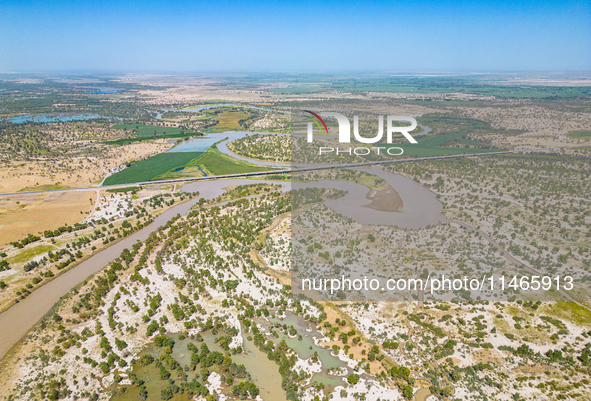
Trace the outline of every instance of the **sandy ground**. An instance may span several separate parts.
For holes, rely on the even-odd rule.
[[[64,234],[50,239],[45,238],[19,249],[9,245],[5,247],[0,244],[0,250],[6,250],[7,260],[10,264],[11,268],[0,273],[0,279],[9,285],[8,289],[0,291],[0,312],[12,305],[17,297],[16,292],[26,284],[31,282],[32,277],[50,270],[58,274],[51,262],[30,272],[24,272],[23,265],[32,260],[39,261],[50,251],[57,251],[68,243],[76,241],[77,237],[89,237],[96,228],[90,226],[86,229]],[[139,192],[139,199],[132,199],[130,195],[101,193],[99,205],[95,204],[97,189],[90,192],[52,193],[45,196],[57,197],[61,195],[88,194],[93,197],[93,209],[89,214],[79,215],[77,209],[72,209],[74,221],[90,221],[105,218],[113,222],[115,230],[119,228],[123,220],[131,219],[131,223],[135,224],[134,217],[125,217],[125,212],[139,205],[145,206],[142,201],[163,191],[169,191],[171,187],[158,185],[149,187]],[[98,252],[110,246],[110,244],[104,244],[102,238],[96,238],[86,245],[81,251],[84,256]],[[149,211],[155,216],[173,206],[169,206],[155,210],[148,207]],[[0,215],[0,233],[6,232],[11,236],[10,226],[2,228],[2,218]],[[52,229],[64,225],[61,219],[54,223],[50,221],[46,226],[54,225]],[[26,234],[18,233],[10,240],[26,238]],[[42,197],[42,195],[24,194],[19,197]],[[45,279],[39,286],[35,284],[31,291],[35,290],[46,283]],[[88,197],[83,197],[82,202],[90,202]],[[78,265],[72,264],[62,273]],[[57,214],[50,211],[47,216],[54,216]],[[11,195],[0,199],[10,199]],[[51,203],[59,204],[59,199]],[[31,232],[37,235],[37,230]],[[50,207],[43,208],[41,205],[43,211]],[[97,250],[92,250],[93,245]],[[42,217],[46,216],[42,213],[40,213]],[[112,232],[113,236],[119,236]],[[67,212],[71,210],[63,209]]]
[[[0,194],[28,191],[97,186],[107,175],[124,167],[125,162],[135,159],[143,159],[167,150],[172,146],[165,140],[141,143],[112,147],[106,147],[100,156],[68,158],[58,161],[52,160],[13,162],[6,166],[0,168]],[[30,194],[0,196],[0,248],[11,242],[26,237],[28,233],[37,234],[49,229],[53,230],[65,224],[72,224],[83,220],[92,209],[96,201],[96,192],[77,192]]]
[[[25,238],[29,233],[37,235],[48,229],[54,230],[65,224],[71,225],[84,219],[94,206],[97,196],[95,191],[81,192],[64,192],[40,194],[25,194],[0,197],[0,247],[5,246],[11,242]]]
[[[364,335],[358,331],[354,336],[350,336],[346,345],[349,345],[348,353],[345,354],[343,349],[345,345],[341,340],[338,340],[339,333],[347,332],[352,329],[357,329],[356,325],[351,320],[351,318],[344,313],[334,308],[331,303],[326,303],[324,310],[327,315],[327,321],[330,322],[332,326],[339,326],[340,330],[336,335],[335,340],[331,341],[321,342],[320,345],[324,347],[332,347],[333,345],[337,345],[342,348],[339,354],[339,359],[344,360],[352,368],[356,368],[359,361],[363,359],[367,359],[367,354],[372,346],[365,341],[364,340]],[[376,375],[381,373],[384,369],[380,362],[376,360],[363,362],[364,365],[369,362],[370,366],[371,374]],[[336,322],[337,317],[348,322],[345,326],[340,326]],[[353,343],[352,339],[360,335],[363,339],[356,345]],[[353,354],[353,359],[349,358],[350,354]],[[365,349],[366,354],[361,353]]]
[[[89,158],[72,158],[59,161],[50,160],[46,161],[36,161],[14,162],[9,166],[0,168],[0,193],[12,193],[22,191],[30,191],[55,189],[96,185],[107,173],[97,169],[96,162]]]
[[[269,233],[270,238],[272,242],[272,249],[269,251],[265,248],[259,252],[266,265],[272,269],[279,272],[290,272],[291,268],[291,252],[291,222],[290,215],[281,220],[276,220],[271,227],[263,232],[265,234]],[[278,224],[276,223],[282,221]]]
[[[334,92],[308,93],[296,96],[289,94],[269,92],[268,89],[284,87],[286,83],[278,82],[258,85],[256,88],[250,89],[228,86],[226,82],[216,81],[216,78],[196,78],[192,80],[184,76],[182,82],[176,77],[157,75],[129,75],[119,78],[123,82],[131,82],[154,86],[165,85],[167,89],[161,90],[144,89],[139,91],[136,100],[141,103],[158,105],[163,104],[192,105],[210,102],[239,102],[263,104],[290,101],[304,101],[316,99],[361,99],[365,100],[369,98],[388,99],[420,99],[424,98],[447,99],[492,99],[494,97],[461,93],[444,94],[438,93],[423,94],[371,92],[366,93],[348,92]],[[415,116],[434,111],[434,109],[416,105],[397,105],[397,111],[402,115],[410,115]],[[392,110],[392,106],[388,105],[387,109]]]
[[[173,146],[165,140],[151,142],[136,143],[127,145],[106,147],[99,156],[79,157],[66,158],[58,160],[48,160],[13,162],[8,166],[0,167],[0,193],[12,193],[25,190],[29,191],[76,187],[84,187],[98,185],[104,177],[131,160],[143,159],[166,150]]]
[[[571,131],[588,130],[591,125],[591,116],[587,113],[547,108],[529,101],[505,100],[505,107],[462,107],[458,108],[464,117],[473,118],[490,122],[494,129],[520,130],[525,133],[517,136],[491,136],[492,141],[497,145],[505,146],[509,145],[518,149],[523,148],[542,148],[560,146],[588,145],[591,141],[580,139],[572,139],[565,136]]]
[[[392,212],[403,212],[403,202],[396,190],[389,185],[389,188],[380,190],[370,190],[365,197],[373,202],[365,207],[381,211]]]
[[[510,77],[493,81],[488,81],[489,83],[496,84],[500,86],[505,85],[533,85],[556,86],[591,86],[591,78],[585,74],[567,76],[548,77],[544,76],[518,77]]]

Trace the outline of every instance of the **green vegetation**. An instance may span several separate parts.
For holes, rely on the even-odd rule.
[[[28,260],[34,257],[42,254],[56,249],[56,247],[52,245],[40,245],[24,250],[11,258],[9,258],[9,262],[14,264],[15,263],[23,263]]]
[[[203,134],[190,130],[186,130],[182,127],[163,127],[150,125],[136,124],[119,124],[114,126],[111,128],[125,130],[129,133],[130,137],[106,142],[105,143],[113,145],[119,145],[152,139],[163,138],[187,138],[198,135],[200,136]]]
[[[463,131],[438,135],[429,135],[417,138],[418,144],[400,143],[392,146],[404,148],[404,156],[429,156],[450,155],[466,153],[478,153],[502,150],[495,149],[487,142],[475,139],[470,139]],[[248,135],[230,143],[229,148],[234,152],[246,157],[267,160],[290,161],[291,155],[290,136],[272,136]],[[444,120],[440,125],[434,124],[443,131],[463,127],[470,132],[474,132],[477,126],[483,128],[487,125],[477,120],[463,120],[451,119],[455,123],[450,125],[450,120]]]
[[[226,146],[233,152],[241,156],[261,160],[268,160],[282,162],[287,162],[291,161],[291,137],[284,135],[258,135],[249,135],[231,142]]]
[[[407,143],[391,145],[393,147],[398,147],[403,148],[405,156],[420,157],[425,157],[447,155],[453,155],[467,153],[482,153],[500,151],[503,149],[491,148],[484,148],[488,145],[484,145],[479,141],[466,139],[463,132],[441,135],[428,135],[417,140],[418,144],[409,144]],[[455,144],[460,147],[446,147],[446,145]]]
[[[90,89],[90,88],[83,89],[76,85],[69,85],[49,79],[42,79],[38,82],[25,84],[14,82],[3,81],[1,86],[4,90],[0,102],[0,108],[2,112],[2,119],[25,113],[30,115],[47,114],[53,114],[87,112],[101,116],[129,119],[147,116],[146,110],[151,108],[148,106],[140,105],[136,102],[110,102],[105,100],[111,98],[119,98],[129,94],[128,90],[137,90],[147,87],[143,85],[134,83],[125,83],[108,78],[100,80],[102,85],[119,89],[118,94],[101,94],[101,95],[86,93],[94,91],[99,88]]]
[[[105,179],[104,185],[114,185],[149,181],[160,179],[170,179],[208,175],[219,175],[244,173],[273,170],[272,168],[254,165],[234,159],[221,153],[215,145],[206,152],[187,152],[161,153],[144,160],[136,162],[129,167]],[[137,190],[137,186],[118,189],[113,189],[109,192],[125,192]]]
[[[24,192],[43,191],[66,189],[70,187],[60,185],[60,183],[57,183],[52,185],[53,184],[41,185],[35,186],[22,188],[19,192]]]
[[[11,269],[10,265],[9,265],[8,261],[4,260],[0,260],[0,272],[3,271]],[[0,289],[4,288],[4,287],[0,285]],[[3,283],[5,282],[0,282]]]
[[[591,139],[591,131],[572,131],[568,133],[567,136],[574,139]]]
[[[15,241],[11,242],[11,245],[18,248],[22,248],[27,245],[34,242],[39,241],[41,238],[38,236],[29,233],[27,237],[19,241]]]
[[[491,142],[479,139],[478,136],[461,132],[437,135],[430,134],[416,138],[417,144],[412,144],[407,141],[401,135],[393,138],[394,144],[380,143],[369,146],[370,151],[367,155],[359,156],[342,152],[337,156],[335,152],[319,155],[318,148],[306,143],[305,138],[296,138],[297,144],[295,151],[292,155],[294,161],[312,163],[349,163],[385,160],[390,160],[396,155],[402,158],[407,157],[428,157],[493,152],[502,151],[503,149],[494,148]],[[391,156],[386,152],[387,148],[401,148],[404,152],[400,155],[400,149],[393,149]],[[381,149],[379,155],[375,149],[377,147]]]
[[[311,77],[308,82],[304,76],[293,79],[294,85],[271,89],[268,92],[287,94],[317,93],[329,91],[348,92],[371,92],[394,93],[423,94],[449,94],[462,93],[485,96],[492,96],[503,98],[523,99],[527,98],[536,99],[559,99],[589,97],[591,91],[589,87],[556,86],[512,85],[497,85],[491,84],[498,77],[490,77],[489,83],[481,81],[484,77],[473,78],[469,77],[410,77],[377,77],[367,78],[351,77],[335,80],[328,78]]]
[[[218,124],[217,124],[210,128],[210,132],[217,132],[234,131],[243,129],[241,125],[240,126],[240,121],[248,119],[250,117],[250,113],[243,111],[229,111],[225,110],[223,111],[215,109],[214,114],[214,118],[218,120]]]
[[[266,175],[262,177],[256,177],[253,179],[262,179],[274,181],[284,181],[301,182],[296,179],[296,178],[292,177],[290,173],[286,173],[282,174],[278,174]]]
[[[134,365],[132,371],[127,371],[132,385],[117,386],[114,391],[114,400],[160,399],[164,400],[177,399],[191,399],[201,396],[208,400],[214,400],[218,397],[209,391],[205,385],[210,374],[216,372],[222,375],[224,387],[233,385],[232,393],[243,399],[254,399],[259,393],[259,389],[250,381],[251,377],[243,365],[238,365],[233,362],[230,354],[214,350],[210,350],[199,333],[195,342],[193,335],[189,341],[185,336],[178,336],[176,341],[172,337],[162,336],[155,337],[155,346],[150,346]],[[189,363],[183,368],[181,358],[175,356],[178,352],[190,352]],[[116,365],[107,363],[105,368],[107,372]],[[84,362],[92,364],[93,359],[86,357]],[[105,346],[111,351],[111,346],[105,341]],[[118,358],[113,357],[113,362]],[[155,357],[148,352],[154,353]]]
[[[191,165],[199,166],[206,171],[208,175],[216,175],[235,174],[273,170],[273,168],[262,166],[257,166],[231,158],[228,156],[221,153],[214,144],[206,153],[197,159],[191,162]]]
[[[184,166],[188,163],[200,156],[203,152],[186,152],[168,153],[164,152],[153,156],[149,158],[135,163],[129,167],[105,179],[104,185],[111,185],[132,183],[150,181],[167,172]]]
[[[504,135],[517,135],[521,133],[521,131],[512,131],[500,130],[493,128],[489,122],[471,118],[459,117],[456,115],[449,113],[428,113],[416,119],[421,124],[425,125],[432,129],[434,133],[440,134],[444,134],[462,132],[473,134],[482,133],[492,133]]]
[[[583,290],[591,278],[591,238],[590,165],[586,147],[574,152],[505,155],[387,164],[381,168],[415,180],[436,195],[448,221],[418,230],[384,226],[372,231],[334,213],[323,201],[343,197],[345,191],[313,187],[284,193],[272,183],[232,186],[215,199],[199,198],[186,216],[177,215],[143,241],[135,242],[102,270],[67,293],[23,339],[24,348],[15,351],[6,367],[8,399],[111,399],[120,401],[201,399],[211,401],[220,398],[205,386],[214,371],[228,399],[251,399],[262,393],[274,400],[331,399],[335,385],[342,385],[341,398],[361,400],[369,397],[351,386],[371,378],[371,386],[397,388],[404,399],[451,398],[469,393],[473,399],[586,399],[591,383],[591,315],[585,302],[588,291],[576,290],[569,294],[582,303],[566,302],[558,291],[547,291],[542,301],[519,301],[532,295],[514,290],[496,294],[496,301],[480,300],[478,291],[455,291],[445,303],[428,297],[419,309],[411,302],[377,305],[373,302],[314,303],[292,290],[287,272],[298,267],[291,257],[298,254],[335,272],[345,274],[376,254],[381,277],[391,273],[422,277],[450,272],[461,277],[482,277],[491,273],[531,277],[512,257],[552,278],[572,274]],[[556,131],[553,121],[580,114],[577,124],[584,128],[590,88],[524,87],[479,84],[495,77],[418,79],[408,77],[334,80],[318,76],[280,79],[294,83],[293,91],[387,90],[395,86],[408,93],[460,92],[515,97],[554,97],[549,101],[499,102],[433,95],[395,100],[396,104],[424,106],[442,111],[418,119],[434,130],[412,146],[399,134],[393,146],[405,148],[404,157],[487,152],[505,136],[522,133],[492,128],[502,119],[507,127],[526,127],[519,118],[540,118],[540,132],[532,124],[532,136],[517,138],[525,146]],[[157,195],[141,201],[130,195],[116,207],[124,216],[48,229],[40,228],[0,255],[0,271],[9,269],[0,282],[0,295],[14,303],[26,298],[60,271],[71,268],[99,247],[129,236],[151,222],[159,210],[197,195],[171,192],[169,185],[153,186]],[[21,178],[26,181],[37,167],[17,165],[23,159],[51,155],[44,164],[50,177],[58,167],[73,176],[83,168],[69,161],[102,154],[110,140],[130,141],[151,140],[154,128],[169,136],[169,128],[150,126],[143,137],[132,128],[111,129],[112,121],[87,123],[25,124],[13,127],[0,121],[6,168],[30,167]],[[270,170],[222,155],[215,146],[205,152],[162,154],[136,163],[107,180],[136,181]],[[181,118],[196,131],[216,124],[215,130],[280,128],[285,120],[233,105],[231,110],[169,115],[175,122]],[[34,110],[51,110],[63,97],[40,91],[43,87],[31,84],[39,94],[8,82],[0,103],[9,113],[22,112],[19,102]],[[299,179],[308,182],[330,177],[363,185],[377,192],[391,188],[385,179],[348,168],[301,173]],[[111,106],[73,96],[71,109],[94,106],[98,113],[149,121],[154,105],[114,102]],[[292,158],[278,137],[251,135],[234,145],[245,155]],[[341,162],[392,159],[383,155],[342,155]],[[312,341],[318,329],[334,342],[331,352]],[[323,364],[317,375],[301,369],[297,358]],[[291,241],[291,222],[315,234]],[[139,191],[139,184],[123,184],[121,189],[106,187],[108,194]],[[260,89],[259,78],[238,78],[241,88]],[[342,351],[356,362],[352,370],[334,355]],[[375,132],[375,122],[363,121],[362,132]],[[154,342],[137,356],[137,341]],[[317,150],[300,137],[302,148],[317,156]],[[576,131],[571,138],[590,138],[591,131]],[[27,374],[11,374],[12,360]],[[347,230],[336,232],[333,223],[342,221]],[[415,269],[388,271],[399,263]],[[264,179],[292,177],[275,172]],[[353,111],[348,98],[342,112]],[[54,178],[39,184],[61,185]],[[268,104],[286,108],[271,97]],[[236,345],[241,337],[248,353]],[[335,137],[321,140],[337,146]],[[22,279],[9,277],[24,270]],[[580,96],[576,102],[560,98]],[[344,290],[335,299],[346,300]],[[247,371],[259,373],[252,380]],[[297,213],[305,204],[307,213]]]
[[[192,110],[200,108],[212,106],[218,104],[216,103],[212,103],[210,104],[196,104],[182,107],[180,110]]]
[[[112,193],[123,193],[130,192],[134,193],[138,191],[141,188],[137,186],[133,186],[131,187],[118,188],[108,189],[107,192]]]
[[[580,305],[573,302],[564,302],[560,301],[550,305],[543,311],[545,312],[559,318],[566,320],[575,324],[582,325],[587,325],[587,326],[591,324],[591,312],[585,307]]]

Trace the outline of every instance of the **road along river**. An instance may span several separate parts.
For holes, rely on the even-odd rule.
[[[191,184],[190,191],[200,191],[200,196],[173,207],[164,212],[149,225],[133,235],[97,253],[70,270],[34,291],[27,297],[0,315],[0,359],[40,320],[61,297],[66,294],[74,287],[85,280],[91,275],[99,271],[119,256],[124,248],[130,249],[138,240],[145,241],[152,233],[165,224],[177,214],[186,215],[192,207],[198,202],[199,198],[212,199],[217,197],[223,193],[225,187],[258,183],[270,183],[268,181],[249,179],[231,179],[225,180],[210,181]],[[283,188],[288,188],[290,182],[282,182]]]
[[[200,195],[184,203],[175,206],[161,214],[152,223],[133,235],[92,256],[77,266],[36,290],[29,296],[0,315],[0,359],[45,315],[56,302],[73,288],[93,274],[99,271],[119,256],[124,248],[131,248],[138,240],[143,241],[177,214],[186,215],[200,198],[213,199],[221,195],[226,187],[233,186],[273,182],[255,179],[240,178],[195,182],[184,185],[181,189],[187,192],[199,191]],[[349,217],[363,224],[395,225],[400,227],[417,228],[442,221],[441,206],[432,193],[415,182],[399,175],[388,173],[378,168],[374,167],[364,171],[384,178],[397,191],[404,204],[404,212],[385,212],[362,207],[370,202],[365,198],[369,189],[365,186],[343,181],[336,181],[328,184],[338,185],[350,192],[340,200],[324,202],[325,204],[344,216]],[[281,184],[283,190],[290,190],[292,182],[275,182]],[[316,186],[320,183],[306,183],[305,186]]]

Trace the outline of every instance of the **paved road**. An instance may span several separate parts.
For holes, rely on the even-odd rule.
[[[193,202],[187,202],[165,212],[156,219],[149,227],[118,243],[102,251],[73,269],[35,291],[23,301],[9,309],[0,315],[0,329],[3,339],[0,349],[0,359],[13,344],[18,341],[35,322],[39,320],[58,299],[63,294],[72,287],[72,283],[79,283],[91,274],[101,269],[120,252],[122,248],[138,240],[145,240],[149,234],[159,226],[166,223],[172,216],[178,213],[177,207],[183,207],[185,214],[192,204],[196,202],[196,198]],[[136,186],[169,183],[216,180],[226,178],[234,178],[249,177],[338,168],[352,168],[393,163],[436,160],[456,158],[486,156],[502,154],[510,154],[542,150],[533,148],[532,150],[507,151],[483,153],[401,159],[334,165],[326,165],[251,173],[233,174],[210,177],[201,177],[154,181],[110,186],[99,186],[49,191],[37,191],[32,193],[62,192],[69,191],[84,191],[126,187],[132,185]],[[520,262],[503,250],[505,258],[515,265],[521,265],[530,270],[539,273],[534,269]],[[26,305],[31,303],[39,305],[37,313],[23,313]],[[500,249],[503,249],[485,233],[480,232],[484,237]],[[66,281],[64,288],[60,288],[56,291],[54,287]],[[464,223],[453,221],[470,229],[478,230]],[[48,301],[46,292],[51,292],[53,297]],[[0,194],[5,196],[12,195],[21,195],[23,192],[8,194]],[[422,301],[423,296],[421,292],[418,298]],[[573,300],[566,294],[562,294],[568,299]],[[9,339],[8,332],[13,335]]]
[[[129,237],[123,239],[95,253],[79,264],[36,289],[27,297],[0,314],[0,359],[38,322],[63,295],[67,294],[70,290],[93,274],[101,270],[120,255],[124,247],[129,249],[138,241],[144,241],[155,231],[160,227],[167,224],[169,220],[178,215],[184,216],[190,212],[193,205],[197,204],[200,198],[210,200],[215,198],[223,193],[222,185],[212,182],[209,189],[202,188],[200,195],[182,203],[176,204],[156,217],[154,221]],[[231,181],[237,185],[245,185],[249,180],[239,180]],[[216,206],[223,205],[231,201],[217,202]],[[282,189],[289,187],[288,183],[282,183]],[[252,180],[252,183],[265,182],[260,180]],[[262,195],[252,195],[247,198],[259,197]]]
[[[400,159],[343,164],[321,165],[310,167],[295,168],[246,173],[200,177],[158,180],[133,183],[75,188],[53,190],[25,192],[7,193],[0,194],[0,196],[12,196],[16,195],[76,191],[84,191],[102,189],[108,189],[123,188],[133,186],[139,186],[183,182],[204,181],[228,178],[238,178],[302,172],[309,171],[313,171],[337,168],[349,168],[369,166],[396,163],[400,163],[420,161],[427,161],[458,158],[471,157],[487,156],[503,154],[515,154],[531,152],[536,152],[552,150],[556,150],[559,148],[547,148],[545,149],[533,149],[479,153],[427,157],[423,157]]]

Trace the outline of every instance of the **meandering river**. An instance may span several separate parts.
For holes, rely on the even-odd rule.
[[[220,196],[226,187],[259,183],[269,183],[270,181],[251,179],[227,179],[222,180],[195,182],[184,185],[181,189],[187,192],[199,191],[200,196],[175,206],[159,215],[152,223],[133,235],[92,256],[75,267],[36,290],[29,296],[0,315],[0,359],[44,316],[57,301],[74,287],[116,259],[124,248],[131,248],[138,240],[143,241],[177,214],[186,215],[201,197],[209,200]],[[365,197],[368,191],[367,187],[349,182],[342,181],[294,184],[294,188],[304,186],[325,186],[348,190],[349,193],[341,199],[325,201],[326,205],[334,210],[363,224],[391,225],[412,228],[417,228],[443,221],[442,207],[433,194],[415,182],[399,175],[389,173],[375,167],[363,170],[384,178],[398,193],[404,203],[404,212],[385,212],[362,207],[370,202]],[[293,184],[289,182],[279,182],[284,190],[289,190]]]
[[[124,248],[130,249],[138,240],[145,241],[152,233],[165,224],[177,214],[186,215],[200,198],[196,197],[188,201],[175,206],[159,215],[152,223],[133,235],[124,239],[92,256],[75,267],[34,291],[27,297],[0,315],[0,359],[44,316],[57,301],[74,287],[85,280],[91,275],[99,271],[119,256]],[[237,185],[243,185],[269,181],[245,179],[209,181],[196,183],[183,187],[185,191],[200,191],[200,197],[207,199],[215,198],[223,193],[225,187]],[[283,182],[284,187],[288,187],[289,183]]]
[[[213,144],[220,141],[217,145],[219,151],[232,157],[252,164],[264,166],[278,167],[284,169],[289,168],[290,163],[275,162],[253,159],[238,155],[227,148],[228,143],[244,137],[247,135],[253,135],[252,132],[237,131],[233,132],[228,132],[208,134],[207,136],[186,141],[168,150],[168,152],[205,151]],[[262,133],[254,133],[260,135],[290,135],[288,134],[280,134]]]
[[[310,183],[293,182],[293,189],[308,188],[312,187],[319,188],[329,188],[348,191],[347,195],[338,199],[325,201],[326,206],[346,217],[349,217],[361,224],[374,225],[390,225],[405,228],[418,229],[444,221],[445,219],[442,213],[442,205],[433,193],[427,190],[423,185],[403,176],[387,172],[378,167],[360,168],[359,170],[381,177],[394,188],[402,200],[404,212],[388,212],[362,207],[370,204],[372,200],[365,198],[369,191],[368,187],[348,181],[336,180],[323,180]]]

